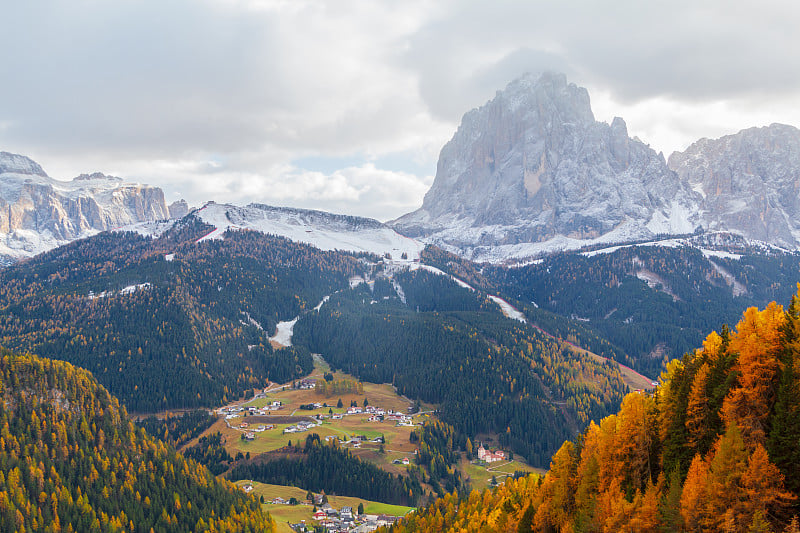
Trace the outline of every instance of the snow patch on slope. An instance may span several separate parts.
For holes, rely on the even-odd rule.
[[[389,254],[390,258],[400,260],[404,254],[409,261],[418,259],[425,244],[403,236],[381,223],[372,219],[331,214],[318,211],[274,207],[257,204],[241,207],[211,202],[195,212],[201,220],[215,227],[213,231],[200,240],[223,238],[224,231],[231,229],[247,229],[285,237],[297,242],[306,243],[326,251],[337,250],[355,252],[366,252],[381,255]]]
[[[491,295],[487,296],[500,307],[504,315],[515,320],[525,323],[528,323],[524,315],[524,314],[503,299],[498,296]]]
[[[293,320],[280,322],[277,325],[275,336],[269,338],[269,340],[287,348],[292,345],[291,341],[293,334],[293,329],[299,318],[300,317],[295,317]]]

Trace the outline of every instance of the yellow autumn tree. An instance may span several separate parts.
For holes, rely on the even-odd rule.
[[[784,477],[776,466],[770,462],[766,449],[758,443],[755,449],[748,459],[748,465],[743,480],[743,486],[746,497],[743,503],[743,517],[749,522],[753,520],[757,513],[767,516],[786,518],[785,514],[788,507],[795,499],[793,495],[784,489]]]
[[[786,320],[782,306],[772,302],[762,312],[754,307],[748,308],[731,337],[730,350],[739,354],[736,369],[740,374],[739,386],[731,391],[723,403],[722,414],[726,425],[736,423],[741,430],[742,436],[749,449],[753,449],[756,443],[765,443],[765,424],[775,398],[780,362],[778,357],[781,347],[781,330]]]
[[[574,446],[571,441],[566,441],[555,454],[552,459],[549,472],[541,488],[541,494],[544,500],[539,506],[534,516],[533,523],[535,530],[548,530],[554,528],[559,531],[563,531],[571,520],[574,504],[574,492],[573,471],[575,466],[574,455]]]
[[[685,526],[688,531],[702,531],[702,526],[703,510],[706,493],[706,480],[708,476],[708,465],[700,454],[696,454],[693,459],[689,468],[680,499],[680,514],[683,520]]]
[[[744,496],[742,486],[747,465],[748,455],[738,424],[733,423],[728,426],[725,434],[719,439],[713,448],[706,485],[706,494],[704,524],[708,530],[724,530],[724,517],[726,513],[736,517],[742,517]]]

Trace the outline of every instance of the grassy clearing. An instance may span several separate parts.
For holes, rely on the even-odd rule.
[[[370,405],[402,413],[406,412],[411,402],[397,394],[389,384],[380,385],[363,383],[364,395],[348,394],[341,396],[344,408],[326,407],[309,411],[299,409],[299,405],[317,402],[335,406],[340,395],[326,397],[318,394],[313,390],[300,390],[277,388],[266,397],[253,400],[245,404],[259,407],[275,400],[283,401],[284,407],[271,415],[260,417],[242,417],[230,420],[231,428],[221,419],[210,428],[209,432],[220,431],[225,439],[227,451],[234,457],[240,452],[251,457],[284,447],[289,443],[302,444],[310,433],[317,433],[322,438],[334,436],[344,441],[361,434],[369,439],[383,436],[385,440],[381,454],[379,443],[362,443],[360,448],[346,447],[355,455],[395,475],[407,473],[408,466],[392,462],[407,457],[414,466],[414,452],[418,445],[410,443],[410,435],[415,427],[397,426],[395,422],[368,422],[369,414],[347,415],[338,420],[327,419],[307,432],[283,434],[283,429],[291,425],[291,421],[305,419],[314,414],[344,413],[353,400],[361,407],[366,396]],[[496,463],[489,467],[470,464],[463,457],[459,467],[472,481],[472,486],[477,489],[486,488],[493,475],[499,480],[516,471],[543,471],[534,469],[518,461],[498,467]],[[248,422],[251,430],[259,424],[274,424],[274,429],[254,433],[255,441],[241,440],[244,431],[237,427],[243,422]],[[288,506],[276,506],[275,517],[296,520],[298,511],[284,509]],[[330,370],[321,358],[315,357],[316,368],[310,377],[323,379],[323,373]],[[290,497],[286,487],[272,486],[277,488],[264,494],[269,501],[276,496]],[[496,443],[496,435],[477,435],[475,442]],[[337,371],[334,375],[335,380],[356,379],[351,376]],[[421,424],[432,416],[425,414],[414,417],[415,424]],[[301,500],[306,499],[304,493],[294,496]],[[394,514],[384,510],[367,512]],[[351,506],[356,508],[360,500],[354,499],[355,503]],[[293,412],[296,418],[288,418]],[[311,513],[309,506],[308,514],[309,520]],[[281,423],[271,422],[270,418]]]
[[[309,526],[314,523],[312,518],[314,506],[306,503],[307,491],[297,487],[274,485],[244,480],[234,482],[239,488],[248,483],[252,484],[254,488],[251,494],[257,498],[264,497],[265,502],[269,502],[275,498],[280,497],[288,501],[292,496],[302,503],[295,506],[266,503],[261,506],[270,513],[278,526],[278,531],[288,533],[292,531],[288,526],[288,522],[297,523],[304,519]],[[396,516],[402,516],[414,508],[376,502],[352,497],[340,496],[329,496],[328,500],[330,505],[338,509],[342,507],[350,507],[355,511],[362,502],[366,514],[386,514]]]
[[[512,475],[517,471],[536,473],[543,475],[547,472],[542,469],[534,468],[518,461],[502,462],[498,462],[485,465],[474,464],[467,460],[465,455],[462,456],[459,467],[470,479],[473,488],[478,490],[489,487],[492,477],[496,477],[497,481],[501,481],[508,475]]]

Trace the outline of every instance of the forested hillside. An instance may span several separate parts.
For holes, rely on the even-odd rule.
[[[272,484],[297,486],[305,490],[350,496],[399,505],[413,506],[417,504],[423,493],[419,478],[409,476],[393,475],[368,462],[353,456],[349,450],[341,448],[336,440],[329,444],[321,441],[319,435],[313,433],[307,436],[303,446],[288,446],[271,454],[264,454],[246,463],[235,466],[226,477],[233,480],[247,479]]]
[[[518,268],[486,267],[481,274],[501,293],[527,307],[530,319],[544,328],[564,329],[565,323],[557,320],[548,326],[548,315],[541,315],[542,311],[552,312],[580,323],[571,327],[578,332],[591,332],[607,341],[606,353],[648,376],[655,377],[665,368],[666,363],[699,345],[707,331],[735,322],[742,309],[752,305],[762,307],[772,300],[787,301],[795,291],[795,280],[800,279],[800,255],[774,252],[770,254],[754,254],[742,249],[743,255],[704,253],[695,247],[630,246],[608,253],[587,254],[567,253],[550,256],[537,263]],[[576,338],[586,348],[593,349],[590,338],[581,339],[580,333]]]
[[[590,425],[578,440],[565,442],[552,459],[549,472],[541,483],[532,478],[506,482],[505,486],[460,501],[453,495],[408,518],[393,531],[793,531],[799,531],[796,517],[800,511],[800,331],[800,296],[794,297],[787,311],[773,302],[764,309],[748,308],[734,330],[709,333],[701,348],[671,363],[654,395],[632,393],[625,397],[620,412]]]
[[[274,349],[268,340],[278,321],[290,319],[317,304],[324,296],[348,286],[348,278],[363,271],[360,261],[351,255],[323,251],[280,238],[244,231],[228,232],[223,240],[195,241],[209,231],[208,227],[191,218],[157,239],[131,234],[108,233],[73,243],[0,272],[0,343],[10,348],[68,361],[89,370],[133,412],[217,405],[253,387],[264,386],[268,380],[284,382],[309,373],[314,365],[308,352],[299,348]]]
[[[439,405],[439,417],[455,427],[459,436],[456,444],[463,448],[466,438],[479,433],[497,433],[501,444],[523,455],[532,465],[544,465],[563,440],[572,437],[592,419],[598,419],[616,409],[626,388],[615,365],[597,363],[564,347],[530,326],[503,316],[496,305],[483,294],[462,288],[446,277],[419,270],[397,274],[392,281],[377,280],[372,289],[365,285],[336,295],[317,312],[309,313],[296,324],[294,342],[322,355],[332,366],[372,382],[394,384],[401,394]]]
[[[0,526],[3,531],[130,532],[274,531],[274,524],[256,501],[228,482],[218,480],[205,468],[185,459],[173,449],[155,440],[133,424],[117,401],[85,371],[69,364],[28,355],[19,355],[0,349]]]

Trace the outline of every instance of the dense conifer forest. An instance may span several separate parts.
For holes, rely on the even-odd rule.
[[[269,381],[285,382],[307,374],[314,368],[310,352],[299,348],[274,349],[268,340],[278,321],[289,319],[316,305],[324,296],[348,286],[348,279],[364,270],[358,258],[349,255],[323,251],[283,239],[245,231],[228,232],[222,240],[195,242],[209,228],[189,218],[180,226],[155,240],[132,233],[110,233],[75,242],[0,272],[0,343],[10,348],[65,360],[89,370],[133,412],[151,412],[164,409],[214,406],[240,396],[245,390],[264,385]]]
[[[619,413],[590,424],[579,438],[565,442],[552,458],[548,474],[542,479],[535,476],[508,481],[498,488],[460,498],[455,492],[405,520],[392,531],[529,531],[588,532],[611,531],[799,531],[797,517],[800,512],[800,347],[800,296],[795,296],[787,310],[773,302],[763,309],[748,308],[732,332],[726,328],[708,335],[701,347],[670,363],[653,395],[632,393],[625,397]]]
[[[226,477],[233,480],[246,479],[272,484],[296,486],[306,490],[330,494],[350,496],[387,503],[410,506],[415,506],[424,493],[419,480],[414,477],[394,475],[352,455],[349,450],[340,448],[335,440],[329,444],[321,441],[320,436],[314,433],[307,436],[304,446],[288,446],[274,453],[278,458],[262,456],[247,463],[237,464]]]
[[[496,305],[483,295],[460,287],[447,277],[419,270],[396,275],[393,282],[378,279],[372,289],[365,285],[335,295],[319,311],[307,315],[295,325],[294,342],[322,354],[331,365],[367,381],[394,384],[401,394],[439,405],[439,416],[458,430],[458,443],[480,432],[498,433],[501,443],[527,458],[533,465],[544,465],[563,440],[573,436],[592,419],[598,419],[616,409],[626,388],[615,365],[598,363],[563,346],[530,326],[504,317]]]
[[[85,371],[69,364],[28,355],[19,355],[0,349],[0,528],[4,531],[127,532],[274,531],[274,524],[255,499],[246,495],[230,483],[218,480],[205,468],[183,457],[168,445],[155,440],[133,424],[117,401]]]
[[[558,254],[520,268],[486,267],[482,273],[503,294],[524,304],[530,312],[534,301],[541,311],[549,311],[582,323],[580,330],[591,331],[608,342],[606,354],[650,377],[658,376],[669,360],[679,357],[699,344],[707,331],[735,322],[742,309],[749,306],[763,306],[772,300],[787,301],[795,291],[796,280],[800,278],[800,255],[779,253],[754,255],[746,253],[737,259],[706,254],[694,247],[629,246],[610,252],[587,256],[579,253]],[[542,328],[555,331],[563,322],[548,324],[541,322]],[[577,336],[581,345],[598,353],[588,340]],[[538,324],[541,319],[531,312],[530,318]]]
[[[177,449],[198,436],[216,421],[216,417],[207,410],[199,409],[175,415],[168,413],[161,418],[151,415],[136,422],[138,426],[144,428],[147,433],[169,444]]]

